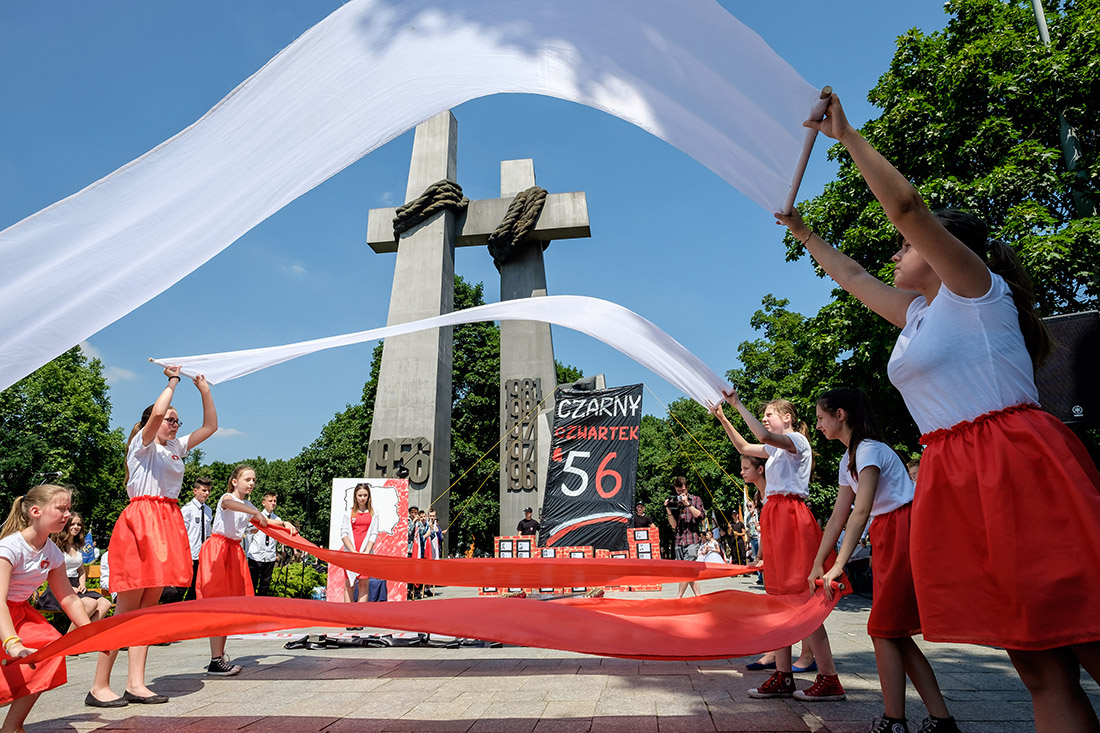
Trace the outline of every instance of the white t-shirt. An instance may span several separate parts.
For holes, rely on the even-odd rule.
[[[1021,404],[1039,405],[1031,360],[1019,327],[1018,313],[1009,288],[1002,277],[991,273],[992,283],[989,292],[978,298],[962,298],[942,286],[930,306],[922,295],[911,302],[906,315],[906,323],[897,340],[888,364],[889,379],[901,393],[910,412],[922,433],[948,428],[986,413]]]
[[[11,563],[12,569],[6,601],[14,602],[27,601],[44,580],[49,572],[64,565],[66,560],[60,549],[48,539],[42,549],[36,550],[30,546],[23,536],[22,532],[16,532],[0,539],[0,557]]]
[[[219,498],[212,528],[212,534],[220,534],[232,540],[240,541],[249,526],[252,515],[242,512],[230,510],[224,507],[224,502],[227,498],[236,500],[255,510],[256,508],[248,499],[238,499],[230,493],[226,493]]]
[[[765,492],[766,496],[783,494],[806,498],[809,493],[809,483],[812,465],[812,450],[809,440],[799,432],[785,433],[794,443],[797,453],[792,453],[786,450],[768,445],[764,446],[769,456],[765,464],[765,473],[767,484]]]
[[[904,465],[894,450],[885,444],[875,440],[862,440],[857,447],[856,456],[857,473],[869,466],[879,467],[880,475],[870,516],[874,517],[888,513],[911,502],[914,496],[914,485]],[[849,452],[846,450],[841,459],[838,474],[839,485],[851,487],[854,492],[858,494],[858,478],[853,477],[849,469]]]
[[[128,495],[132,499],[138,496],[161,496],[173,499],[178,498],[181,489],[184,470],[184,460],[187,456],[190,434],[170,440],[163,447],[155,439],[148,445],[142,445],[142,433],[140,429],[129,445],[127,453],[127,465],[130,473],[129,482],[126,487]]]

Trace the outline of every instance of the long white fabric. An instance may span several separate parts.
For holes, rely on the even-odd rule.
[[[162,366],[180,365],[183,375],[192,377],[203,374],[210,383],[225,382],[295,358],[327,349],[397,336],[427,329],[481,321],[514,320],[539,321],[566,327],[587,334],[620,351],[702,404],[719,403],[728,384],[697,357],[656,325],[622,306],[593,297],[560,295],[512,300],[480,306],[416,321],[353,333],[285,345],[203,355],[155,358],[150,361]]]
[[[96,183],[0,232],[0,390],[165,290],[282,207],[389,140],[435,114],[472,99],[497,93],[534,93],[575,101],[620,117],[656,135],[704,164],[769,211],[781,210],[796,166],[806,119],[818,93],[753,32],[711,0],[555,0],[538,3],[491,0],[353,0],[301,36],[190,127]]]

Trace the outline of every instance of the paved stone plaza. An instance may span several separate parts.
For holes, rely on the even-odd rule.
[[[93,671],[95,654],[69,659],[69,684],[42,696],[26,727],[32,733],[81,730],[196,731],[437,731],[571,733],[589,731],[814,731],[835,733],[865,731],[882,710],[871,644],[864,631],[870,601],[853,595],[842,602],[827,623],[848,701],[810,704],[789,700],[750,700],[745,691],[765,681],[768,672],[745,672],[743,659],[696,662],[638,662],[527,648],[364,648],[286,651],[279,639],[229,639],[228,652],[246,668],[237,678],[208,678],[201,672],[208,659],[207,641],[196,640],[150,649],[149,678],[153,690],[173,697],[169,704],[105,710],[85,707],[82,702]],[[924,644],[949,704],[965,732],[1032,731],[1029,699],[1002,651],[965,646]],[[749,578],[703,582],[704,592],[726,587],[757,589]],[[918,723],[926,713],[914,692],[909,691],[909,719]],[[1091,679],[1085,684],[1095,706],[1100,707],[1100,691]],[[119,692],[125,675],[124,654],[113,677]],[[444,589],[444,598],[471,594],[469,589]],[[799,688],[807,687],[814,675],[796,675]],[[666,586],[663,595],[674,595],[674,586]]]

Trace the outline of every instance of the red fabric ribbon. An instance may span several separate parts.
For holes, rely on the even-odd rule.
[[[593,558],[495,558],[423,559],[352,553],[321,548],[298,535],[290,535],[284,528],[271,525],[263,526],[253,522],[260,530],[285,545],[303,551],[335,566],[373,578],[443,586],[522,588],[639,585],[668,582],[687,582],[728,577],[758,572],[756,567],[684,561]]]
[[[625,658],[665,660],[717,659],[749,655],[789,646],[819,627],[843,593],[828,601],[822,593],[775,596],[728,590],[692,598],[644,599],[569,598],[546,601],[518,598],[486,597],[413,602],[351,604],[264,597],[211,598],[143,609],[115,616],[80,628],[13,664],[35,663],[61,654],[76,654],[187,639],[318,626],[364,626],[497,641],[510,644]],[[277,540],[344,568],[378,578],[440,585],[514,587],[564,587],[620,585],[712,579],[754,572],[757,568],[706,563],[620,559],[490,559],[422,560],[324,550],[280,527],[260,527]]]
[[[364,626],[497,641],[509,644],[634,659],[675,660],[716,659],[743,656],[789,646],[819,627],[841,594],[828,601],[821,592],[796,596],[774,596],[729,590],[690,598],[637,600],[631,599],[575,598],[547,601],[519,598],[487,597],[387,603],[337,603],[266,597],[215,598],[158,606],[114,616],[80,628],[15,663],[35,663],[60,654],[76,654],[194,638],[320,626],[329,627]]]

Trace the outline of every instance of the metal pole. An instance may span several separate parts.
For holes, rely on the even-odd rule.
[[[1069,125],[1063,113],[1059,110],[1060,139],[1066,168],[1070,172],[1075,172],[1077,163],[1081,156],[1078,138],[1075,129]],[[1032,0],[1032,5],[1041,41],[1045,47],[1049,48],[1051,44],[1041,0]],[[1075,191],[1072,194],[1078,218],[1084,218],[1097,215],[1096,209],[1088,199],[1079,192]],[[1084,171],[1076,173],[1079,178],[1085,178]]]

